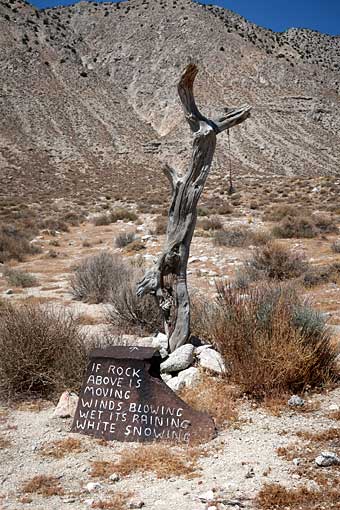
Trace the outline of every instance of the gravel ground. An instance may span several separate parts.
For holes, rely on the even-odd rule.
[[[7,448],[1,450],[0,477],[0,508],[4,510],[17,510],[30,508],[36,510],[86,509],[91,507],[91,500],[107,499],[111,492],[132,492],[135,501],[143,501],[146,509],[155,510],[202,510],[209,506],[197,496],[214,489],[216,494],[223,493],[223,499],[234,505],[236,499],[240,502],[239,507],[254,508],[254,498],[264,483],[277,482],[288,487],[297,487],[302,484],[316,484],[309,480],[305,480],[295,473],[295,466],[277,455],[276,449],[297,441],[304,443],[294,435],[298,431],[307,430],[312,432],[337,427],[338,423],[328,417],[330,405],[340,405],[340,387],[326,394],[312,396],[313,402],[318,403],[317,410],[307,413],[302,413],[286,408],[280,416],[274,416],[248,402],[240,403],[240,413],[238,422],[218,434],[217,438],[204,446],[198,464],[197,477],[190,479],[174,476],[164,480],[150,473],[121,476],[118,482],[112,482],[108,479],[93,480],[90,475],[91,461],[98,460],[117,461],[120,457],[119,453],[126,448],[141,448],[138,444],[111,443],[104,445],[93,438],[70,433],[71,420],[52,418],[54,407],[51,403],[39,411],[22,408],[15,410],[3,407],[1,417],[1,437],[7,437],[11,442]],[[63,496],[44,497],[33,494],[31,503],[23,502],[22,483],[36,475],[52,475],[58,478],[65,492]],[[70,437],[78,437],[81,441],[83,451],[57,459],[40,455],[44,444]],[[102,485],[98,490],[86,491],[86,484],[97,480]],[[233,508],[225,504],[223,508]]]

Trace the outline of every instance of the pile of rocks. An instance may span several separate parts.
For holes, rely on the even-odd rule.
[[[177,349],[166,358],[160,365],[161,373],[162,378],[173,391],[178,391],[186,387],[193,387],[199,383],[202,372],[202,368],[218,374],[222,374],[226,372],[226,367],[221,355],[208,344],[204,344],[197,347],[191,344],[185,344]],[[167,337],[163,334],[158,334],[154,341],[154,346],[158,348],[162,356],[166,357]]]

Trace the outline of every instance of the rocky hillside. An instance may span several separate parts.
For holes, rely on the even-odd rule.
[[[160,181],[160,165],[165,161],[185,169],[190,146],[190,134],[182,116],[176,90],[179,75],[189,60],[198,61],[201,69],[196,88],[198,103],[207,115],[224,106],[247,102],[254,106],[252,119],[231,132],[231,150],[234,167],[245,176],[337,174],[340,170],[340,39],[309,30],[291,29],[283,33],[276,33],[259,27],[230,11],[185,0],[129,0],[120,4],[82,2],[72,6],[39,11],[21,0],[0,0],[1,93],[0,98],[0,191],[2,195],[33,196],[36,201],[41,196],[76,195],[86,188],[101,193],[111,189],[124,199],[142,198],[154,192]],[[228,163],[228,140],[226,134],[219,144],[214,166],[216,176],[225,176]]]

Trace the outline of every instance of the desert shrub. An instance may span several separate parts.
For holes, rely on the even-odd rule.
[[[60,231],[61,232],[68,232],[69,228],[66,222],[63,220],[57,217],[49,217],[42,220],[39,224],[39,228],[48,230],[52,232]]]
[[[249,228],[244,226],[240,226],[225,230],[216,231],[214,237],[214,242],[217,246],[240,247],[244,247],[252,245],[256,245],[265,244],[271,239],[270,234],[264,231],[255,231]]]
[[[270,221],[277,222],[282,220],[286,217],[291,216],[296,216],[301,215],[301,211],[295,206],[288,204],[279,204],[271,207],[270,210],[265,213],[264,218],[266,221]]]
[[[212,217],[210,218],[205,218],[199,221],[198,226],[205,231],[212,231],[219,230],[223,228],[223,225],[221,221],[218,217]]]
[[[133,232],[123,232],[118,235],[115,240],[115,246],[119,248],[123,248],[125,247],[136,240],[136,234]]]
[[[107,317],[113,327],[139,333],[154,333],[158,330],[162,329],[162,319],[160,310],[155,299],[148,295],[141,298],[136,295],[136,290],[137,284],[143,277],[144,271],[141,267],[126,266],[129,268],[119,286],[110,294],[109,303],[107,310]]]
[[[318,229],[320,233],[336,233],[338,232],[338,228],[333,218],[326,214],[322,214],[321,213],[313,215],[313,220],[317,229]]]
[[[138,252],[144,250],[146,247],[143,241],[142,240],[137,238],[138,239],[136,239],[127,245],[127,250],[130,252]]]
[[[167,229],[167,225],[168,219],[165,217],[161,216],[157,216],[154,222],[154,227],[152,230],[152,234],[157,235],[163,235],[166,233]]]
[[[283,219],[279,224],[273,227],[272,231],[272,235],[277,238],[312,238],[317,236],[318,230],[315,224],[312,219],[308,217],[292,216],[288,216]]]
[[[335,362],[338,352],[325,325],[324,320],[320,314],[312,310],[308,303],[302,302],[294,289],[286,286],[259,286],[249,290],[246,296],[242,291],[220,284],[218,288],[218,297],[216,303],[210,303],[201,307],[200,335],[212,342],[225,359],[231,381],[239,385],[246,392],[258,398],[282,393],[301,391],[308,385],[315,387],[326,383],[335,377]]]
[[[2,226],[0,229],[0,263],[4,263],[11,259],[14,259],[18,261],[23,261],[25,256],[25,255],[34,254],[39,252],[39,248],[30,243],[25,234],[13,226]]]
[[[0,366],[0,394],[6,398],[11,398],[26,395],[38,396],[43,398],[54,396],[67,389],[79,391],[86,362],[85,340],[72,316],[59,309],[24,304],[16,307],[8,306],[2,307],[0,311],[0,347],[1,351]]]
[[[134,212],[127,209],[122,208],[118,208],[111,211],[110,216],[111,222],[114,223],[118,221],[118,220],[129,221],[135,221],[139,218],[138,217]]]
[[[105,226],[110,224],[111,223],[111,219],[109,215],[107,214],[101,214],[93,217],[92,221],[95,226]]]
[[[309,265],[303,254],[290,250],[276,243],[268,243],[265,246],[255,249],[251,259],[247,260],[244,265],[243,272],[252,280],[266,279],[285,280],[299,277],[309,269]]]
[[[21,287],[25,288],[32,287],[38,284],[37,279],[34,275],[29,273],[19,270],[9,268],[5,268],[3,274],[9,284],[16,287]]]
[[[339,254],[340,252],[340,240],[337,240],[333,242],[331,246],[331,251],[332,249],[333,253],[335,253]]]
[[[81,262],[75,269],[73,274],[70,279],[70,284],[72,293],[75,299],[81,300],[93,303],[107,302],[112,292],[121,285],[122,281],[127,277],[128,270],[120,258],[111,255],[104,252],[93,256],[88,257]]]

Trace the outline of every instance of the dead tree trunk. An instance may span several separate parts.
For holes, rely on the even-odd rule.
[[[190,334],[190,304],[187,286],[187,267],[191,242],[197,219],[197,204],[208,176],[216,145],[216,138],[218,134],[246,120],[250,114],[250,107],[246,105],[239,108],[226,108],[223,116],[214,120],[204,117],[199,111],[196,105],[193,92],[193,84],[198,71],[196,65],[191,64],[185,69],[178,86],[178,91],[186,119],[194,136],[192,158],[190,168],[184,176],[180,176],[173,168],[166,166],[164,172],[170,182],[172,190],[172,199],[169,213],[165,247],[155,267],[147,271],[143,279],[137,286],[137,295],[154,294],[164,314],[165,331],[168,336],[169,348],[171,352],[188,341]]]

